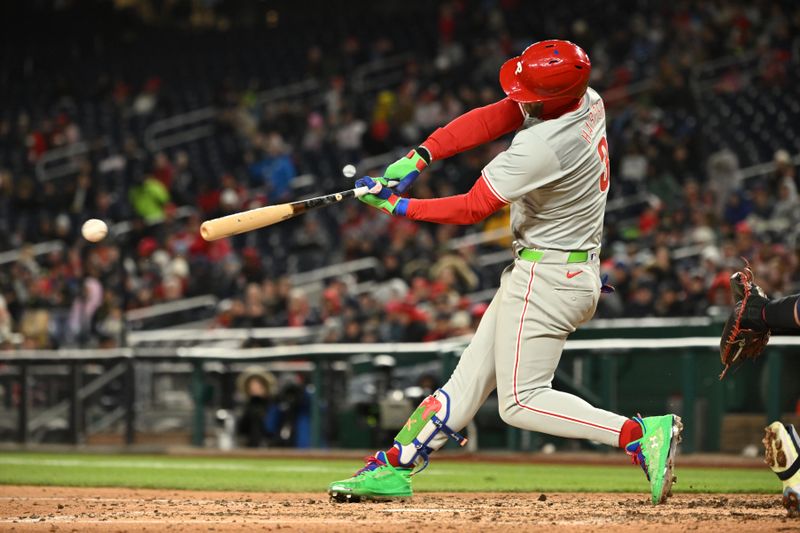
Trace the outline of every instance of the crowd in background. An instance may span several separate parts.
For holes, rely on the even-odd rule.
[[[681,2],[669,7],[646,2],[620,16],[627,3],[575,18],[575,9],[557,8],[533,32],[526,3],[511,0],[494,2],[438,1],[414,47],[389,37],[372,40],[330,27],[336,47],[300,40],[288,45],[303,58],[294,64],[296,80],[314,79],[319,86],[310,96],[264,101],[259,95],[272,85],[267,64],[261,78],[203,80],[217,113],[211,140],[149,151],[141,127],[168,113],[182,89],[165,73],[101,75],[89,98],[107,112],[116,131],[105,144],[103,122],[86,118],[80,95],[56,84],[49,95],[58,105],[14,108],[0,116],[0,234],[2,248],[19,250],[19,257],[0,266],[0,346],[11,347],[15,337],[23,347],[112,346],[118,342],[125,311],[209,293],[220,300],[212,322],[215,327],[323,326],[320,342],[426,341],[473,332],[505,263],[486,263],[481,257],[510,247],[507,237],[472,246],[454,247],[453,239],[474,232],[508,227],[508,212],[499,212],[476,228],[437,226],[388,217],[352,201],[257,233],[210,243],[199,238],[199,221],[246,208],[348,187],[339,170],[351,161],[372,175],[435,129],[469,109],[500,99],[497,68],[533,38],[560,36],[581,44],[593,59],[592,85],[606,97],[612,162],[611,209],[607,216],[602,259],[616,293],[603,297],[598,314],[604,317],[697,316],[730,303],[728,277],[748,257],[765,291],[778,296],[799,290],[797,170],[791,156],[799,147],[776,144],[758,162],[774,161],[775,169],[745,181],[737,180],[743,159],[736,147],[710,144],[692,82],[696,64],[756,52],[762,57],[746,87],[730,87],[731,70],[721,71],[718,92],[779,89],[796,93],[800,10],[789,2]],[[466,191],[487,162],[509,143],[507,138],[431,166],[415,184],[411,195],[425,199]],[[137,2],[142,23],[168,26],[162,31],[190,31],[186,25],[234,33],[239,14],[196,6],[163,15],[152,2]],[[50,149],[91,144],[67,176],[42,180],[36,170]],[[362,258],[376,258],[377,267],[324,279],[318,287],[293,282],[295,273]],[[80,223],[91,216],[112,222],[111,237],[96,246],[78,239]],[[360,66],[404,54],[395,78],[356,75]],[[59,240],[64,246],[37,257],[31,244]],[[264,12],[266,28],[282,24],[278,12]],[[387,7],[389,22],[400,14]],[[389,152],[374,163],[359,163]]]

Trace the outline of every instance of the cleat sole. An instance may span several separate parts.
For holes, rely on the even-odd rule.
[[[672,485],[678,479],[674,474],[675,458],[677,451],[677,445],[681,440],[683,425],[681,418],[673,415],[672,434],[666,467],[664,474],[664,481],[660,497],[657,503],[664,503],[668,497],[672,496]]]
[[[340,503],[344,504],[351,503],[363,503],[368,501],[373,502],[406,502],[410,500],[410,496],[395,496],[397,497],[381,495],[362,495],[351,493],[329,492],[330,500],[333,503]]]
[[[798,497],[798,493],[790,488],[786,488],[784,492],[782,502],[788,513],[789,517],[794,518],[800,517],[800,498]]]

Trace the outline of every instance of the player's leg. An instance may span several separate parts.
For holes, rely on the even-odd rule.
[[[466,426],[495,387],[494,342],[498,305],[507,277],[504,272],[500,288],[482,318],[478,328],[469,345],[463,352],[453,373],[445,385],[423,401],[412,414],[390,448],[367,459],[367,464],[350,479],[330,483],[329,492],[334,499],[341,501],[351,501],[363,498],[406,497],[412,495],[410,477],[413,468],[418,464],[422,467],[427,464],[428,454],[442,447],[448,439]]]
[[[529,262],[518,259],[504,295],[498,318],[498,332],[495,344],[495,358],[500,414],[506,422],[513,426],[563,437],[591,439],[611,446],[619,446],[620,433],[628,418],[594,407],[579,397],[552,389],[551,384],[568,334],[592,316],[597,298],[597,289],[589,271],[575,278],[569,293],[548,295],[553,292],[549,271],[556,265]]]
[[[783,504],[791,517],[800,517],[800,437],[792,424],[786,424],[776,421],[765,428],[765,436],[762,442],[765,447],[765,461],[782,482],[783,486]]]
[[[633,420],[593,406],[579,397],[552,389],[551,385],[567,335],[593,315],[599,295],[598,264],[582,263],[583,275],[567,278],[567,265],[529,262],[518,260],[508,282],[497,318],[498,328],[495,350],[498,394],[501,416],[509,424],[525,429],[564,437],[589,439],[613,446],[623,447],[641,463],[650,480],[654,504],[663,500],[669,491],[672,481],[671,463],[680,430],[680,420],[672,415]]]

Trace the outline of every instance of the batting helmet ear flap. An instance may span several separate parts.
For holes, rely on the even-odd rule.
[[[509,98],[519,103],[554,102],[547,107],[556,108],[566,106],[583,96],[587,89],[591,71],[591,63],[585,51],[575,44],[565,40],[548,40],[532,44],[519,56],[506,61],[501,68],[499,77],[501,86]]]

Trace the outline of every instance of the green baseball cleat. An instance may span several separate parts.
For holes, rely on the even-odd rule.
[[[334,482],[329,485],[328,492],[332,501],[343,503],[352,502],[359,502],[365,499],[376,500],[411,497],[413,493],[411,487],[411,468],[397,468],[388,463],[385,452],[381,451],[374,456],[367,458],[365,466],[348,479]]]
[[[673,415],[665,415],[643,418],[639,416],[632,418],[642,426],[643,437],[626,445],[626,452],[633,457],[634,463],[641,465],[650,483],[652,504],[664,503],[671,494],[672,484],[678,480],[674,475],[674,463],[677,445],[681,440],[681,434],[683,427],[680,417]]]

